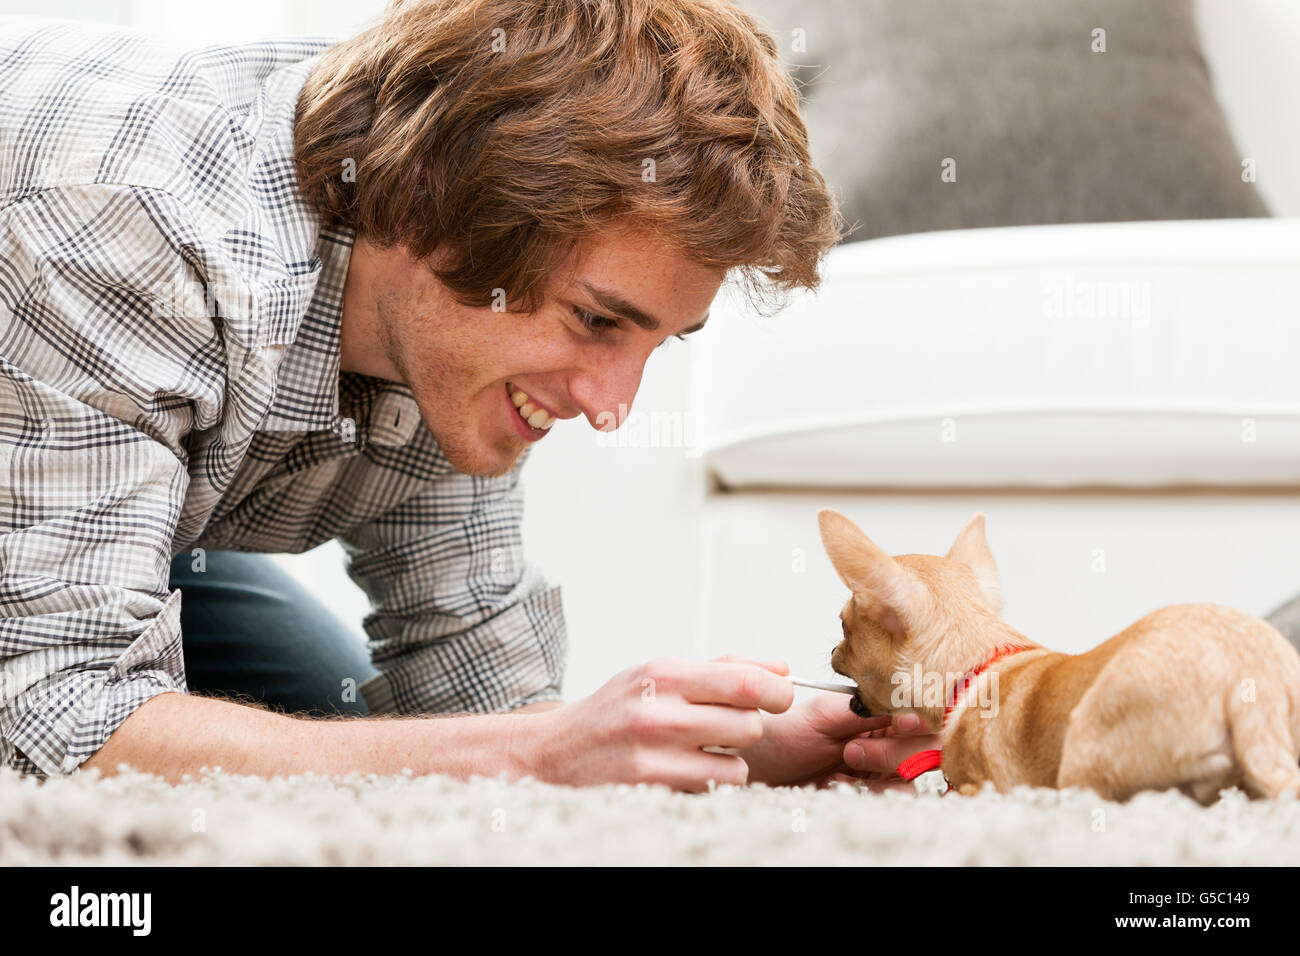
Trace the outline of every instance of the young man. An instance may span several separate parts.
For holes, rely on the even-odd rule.
[[[893,766],[931,740],[885,736],[886,727],[851,715],[844,697],[825,694],[796,709],[780,663],[660,660],[620,673],[592,697],[560,706],[565,640],[559,594],[522,560],[518,472],[530,446],[559,421],[630,407],[647,357],[668,337],[701,329],[717,289],[732,269],[750,277],[753,292],[817,286],[819,259],[840,235],[833,199],[810,161],[795,94],[771,38],[752,17],[718,0],[407,0],[348,42],[277,41],[178,53],[142,36],[110,28],[11,20],[0,29],[3,207],[0,250],[0,759],[26,773],[53,774],[128,764],[175,780],[204,766],[267,776],[306,771],[502,773],[574,784],[645,780],[693,790],[717,782],[801,783]],[[370,595],[370,658],[262,553],[304,551],[337,537],[349,552],[348,574]]]

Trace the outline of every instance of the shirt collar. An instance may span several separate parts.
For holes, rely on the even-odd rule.
[[[349,226],[338,225],[321,229],[317,247],[320,267],[312,273],[316,284],[293,341],[287,347],[276,374],[276,395],[271,409],[263,422],[263,428],[270,430],[309,431],[334,428],[339,420],[339,385],[344,288],[354,239],[354,232]]]
[[[314,271],[315,287],[294,339],[287,347],[276,374],[276,394],[271,410],[263,421],[263,429],[287,431],[331,430],[347,443],[405,446],[422,422],[419,409],[408,386],[356,373],[340,373],[344,287],[355,236],[351,227],[340,225],[322,229],[317,247],[319,268]]]
[[[265,145],[251,178],[257,181],[252,191],[263,210],[264,222],[288,260],[287,273],[262,286],[262,341],[266,347],[284,349],[277,367],[274,399],[261,427],[266,430],[305,432],[331,430],[358,449],[366,442],[397,447],[410,440],[421,421],[418,407],[407,385],[352,373],[340,373],[344,290],[355,239],[354,227],[340,223],[324,227],[300,196],[292,159],[295,106],[303,84],[317,56],[275,71],[265,84],[257,140]]]

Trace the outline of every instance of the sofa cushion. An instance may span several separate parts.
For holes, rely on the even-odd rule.
[[[797,295],[787,310],[767,318],[751,314],[733,287],[725,286],[712,311],[708,332],[692,345],[696,445],[723,484],[870,487],[1073,486],[1300,485],[1300,220],[1081,224],[930,233],[840,245],[829,254],[821,293]]]

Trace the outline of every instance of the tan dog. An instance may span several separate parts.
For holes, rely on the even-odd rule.
[[[837,573],[853,593],[841,612],[844,638],[832,654],[832,668],[859,684],[852,708],[861,715],[915,713],[941,734],[943,771],[953,789],[971,795],[990,780],[1002,793],[1017,785],[1090,788],[1105,798],[1123,801],[1139,791],[1177,787],[1203,804],[1213,803],[1221,789],[1238,785],[1253,796],[1275,796],[1300,789],[1300,653],[1270,624],[1238,610],[1206,603],[1170,606],[1155,611],[1085,654],[1069,655],[1045,649],[999,619],[1002,602],[998,572],[985,538],[983,514],[976,514],[966,523],[946,557],[911,554],[890,558],[845,516],[828,509],[818,514],[822,540]],[[992,659],[1001,647],[1006,653],[972,679],[968,675]],[[945,724],[945,711],[958,698]]]

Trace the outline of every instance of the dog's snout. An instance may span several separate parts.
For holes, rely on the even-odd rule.
[[[849,702],[849,707],[852,712],[859,717],[868,718],[872,716],[869,710],[858,695],[854,695]]]

